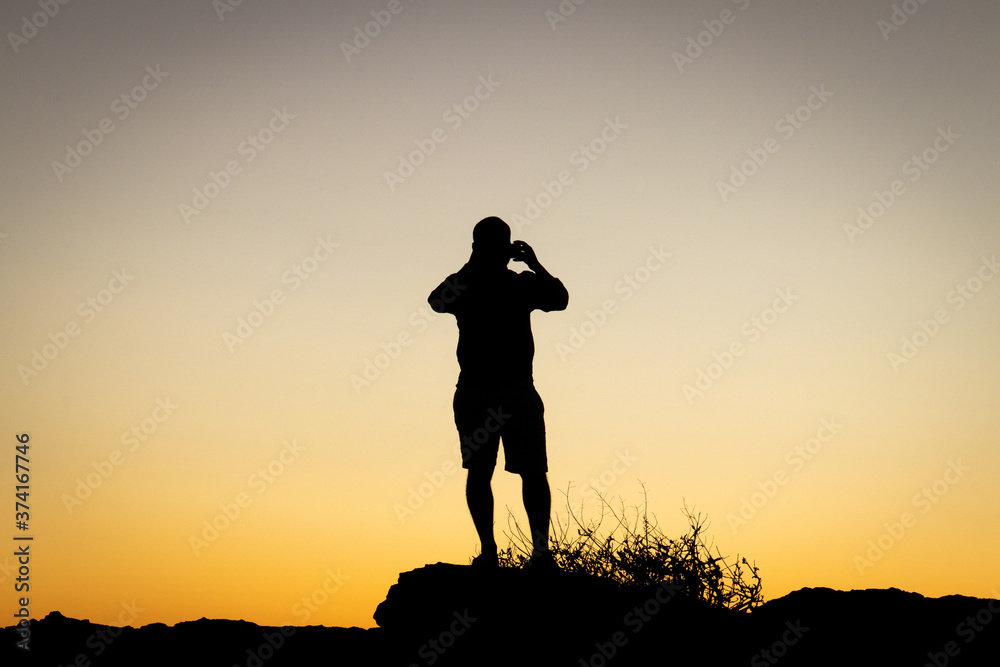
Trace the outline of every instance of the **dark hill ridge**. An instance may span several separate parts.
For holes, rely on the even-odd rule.
[[[933,599],[895,589],[842,591],[821,588],[800,590],[767,603],[750,614],[731,613],[680,600],[668,585],[653,589],[623,589],[597,578],[557,573],[546,575],[516,569],[483,573],[466,566],[439,563],[401,574],[373,615],[378,628],[266,627],[243,621],[199,619],[170,627],[158,623],[136,628],[115,628],[67,618],[56,612],[31,623],[31,656],[14,648],[18,639],[13,626],[0,631],[0,664],[89,667],[144,666],[267,667],[341,665],[390,666],[506,665],[593,666],[687,664],[710,665],[884,665],[941,666],[1000,665],[1000,601],[954,596]]]

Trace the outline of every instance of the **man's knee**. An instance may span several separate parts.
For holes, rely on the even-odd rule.
[[[546,486],[548,485],[546,472],[532,472],[530,473],[520,473],[523,484],[533,487]]]
[[[494,473],[495,466],[476,466],[468,468],[468,482],[470,485],[486,483],[490,482]]]

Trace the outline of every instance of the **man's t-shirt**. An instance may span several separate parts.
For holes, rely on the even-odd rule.
[[[428,297],[434,310],[455,314],[459,330],[457,354],[461,370],[457,386],[481,389],[490,389],[512,384],[532,381],[532,366],[534,346],[530,325],[531,310],[553,311],[565,309],[568,303],[568,292],[560,281],[553,277],[544,277],[529,271],[519,273],[506,269],[490,272],[478,271],[468,265],[447,279]]]

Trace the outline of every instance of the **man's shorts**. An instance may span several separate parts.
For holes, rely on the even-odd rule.
[[[456,424],[460,434],[463,468],[495,468],[501,437],[503,441],[505,460],[505,471],[517,474],[547,472],[543,402],[531,382],[497,389],[481,390],[458,386],[453,402]]]

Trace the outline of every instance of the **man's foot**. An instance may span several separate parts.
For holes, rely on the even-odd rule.
[[[471,561],[471,566],[478,569],[498,569],[498,557],[496,552],[482,552]]]
[[[525,568],[537,572],[550,572],[560,570],[551,551],[545,551],[543,552],[534,552],[525,564]]]

